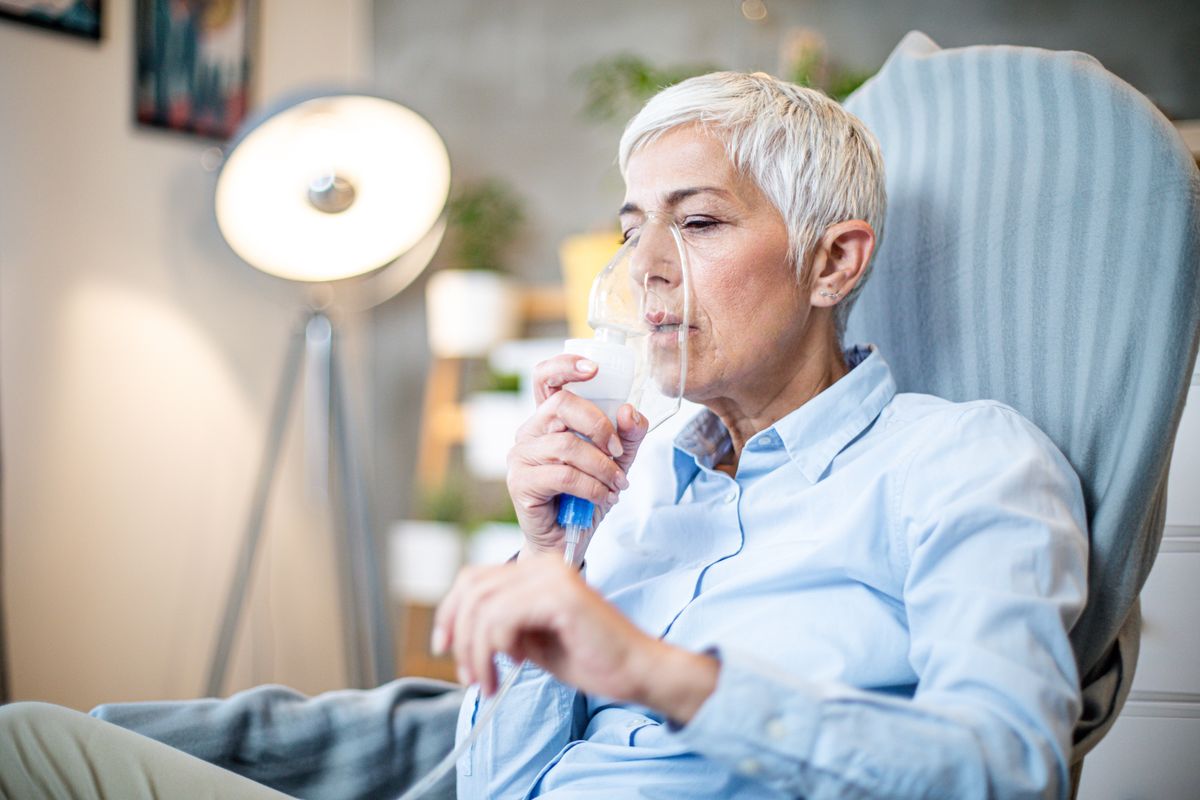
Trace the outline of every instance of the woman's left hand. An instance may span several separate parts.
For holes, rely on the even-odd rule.
[[[484,695],[490,695],[498,687],[492,656],[503,652],[518,662],[529,659],[563,681],[585,691],[619,699],[633,699],[650,670],[656,652],[665,645],[641,631],[585,583],[578,572],[553,555],[539,555],[496,566],[464,568],[436,612],[434,624],[434,651],[450,649],[457,661],[460,681],[467,684],[478,682]]]

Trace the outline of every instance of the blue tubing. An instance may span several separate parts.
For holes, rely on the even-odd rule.
[[[593,524],[594,504],[590,501],[570,495],[564,494],[559,496],[557,523],[567,529],[573,526],[584,531],[591,530]]]

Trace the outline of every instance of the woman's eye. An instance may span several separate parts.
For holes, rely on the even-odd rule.
[[[622,231],[622,235],[621,244],[624,244],[637,235],[638,230],[635,226]]]
[[[682,227],[686,230],[693,231],[701,231],[712,228],[720,224],[718,220],[708,217],[691,217],[684,220]]]

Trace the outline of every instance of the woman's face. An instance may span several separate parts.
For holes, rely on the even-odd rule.
[[[693,125],[674,129],[635,153],[629,160],[626,172],[626,197],[619,218],[627,238],[645,228],[645,238],[638,244],[635,268],[646,271],[649,285],[678,282],[678,275],[664,265],[673,260],[654,257],[655,250],[675,246],[658,230],[650,242],[652,226],[647,215],[656,212],[672,219],[681,231],[689,262],[692,295],[686,398],[711,405],[730,400],[752,413],[754,405],[769,403],[796,371],[801,361],[800,345],[811,314],[807,291],[800,290],[790,258],[785,220],[754,182],[734,169],[721,142]]]

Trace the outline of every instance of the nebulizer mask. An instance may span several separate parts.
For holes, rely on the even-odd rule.
[[[595,333],[592,339],[567,339],[565,351],[591,360],[598,366],[595,376],[587,381],[567,384],[564,389],[593,402],[617,425],[617,412],[624,403],[631,403],[647,420],[651,430],[670,418],[680,407],[686,383],[691,304],[687,252],[682,235],[670,216],[650,211],[631,233],[621,248],[595,280],[590,293],[588,323]],[[566,543],[565,559],[574,565],[582,541],[594,526],[595,510],[591,501],[565,494],[559,500],[557,523],[563,527]]]
[[[631,403],[654,430],[679,410],[686,385],[692,302],[687,252],[683,236],[671,216],[651,211],[627,235],[626,241],[593,282],[589,298],[588,324],[595,331],[592,339],[568,339],[564,350],[597,363],[596,373],[590,380],[567,384],[563,388],[598,405],[616,427],[619,407]],[[477,715],[471,733],[424,778],[401,796],[400,800],[414,800],[433,788],[468,750],[485,728],[524,665],[514,665],[503,679],[495,696]],[[559,497],[558,522],[563,528],[566,544],[564,559],[574,565],[597,518],[593,502],[569,495]]]

